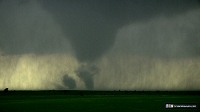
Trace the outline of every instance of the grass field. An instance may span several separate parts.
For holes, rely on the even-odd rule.
[[[65,91],[59,92],[53,91],[39,92],[35,91],[31,92],[32,91],[26,92],[21,91],[17,92],[5,93],[1,92],[0,101],[0,112],[144,112],[142,111],[149,112],[200,112],[198,109],[191,109],[187,108],[183,109],[166,109],[165,106],[166,103],[177,104],[195,103],[199,107],[200,99],[200,95],[182,94],[173,94],[165,93],[167,94],[160,93],[142,92],[138,93],[132,92],[126,92],[126,94],[122,92],[105,92],[77,91],[73,91],[70,93]]]

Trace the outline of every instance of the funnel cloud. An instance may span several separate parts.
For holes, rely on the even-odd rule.
[[[19,89],[32,89],[36,90],[41,89],[87,89],[91,90],[98,89],[107,89],[111,90],[115,89],[134,90],[199,90],[200,74],[200,17],[200,4],[199,0],[112,0],[19,0],[1,0],[0,5],[0,88]]]

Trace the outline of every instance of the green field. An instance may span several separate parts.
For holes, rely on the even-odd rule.
[[[197,112],[200,110],[196,109],[166,109],[165,106],[166,103],[176,104],[195,103],[199,106],[200,99],[200,95],[191,95],[183,94],[185,95],[173,94],[164,94],[160,93],[154,94],[137,93],[137,94],[132,93],[128,94],[124,94],[116,92],[102,92],[101,94],[93,92],[82,92],[78,92],[70,93],[62,92],[58,93],[54,92],[49,93],[39,92],[28,92],[30,93],[22,92],[17,92],[10,94],[1,94],[0,99],[0,112],[56,112],[76,112],[74,111],[83,112],[144,112],[142,111],[149,112]]]

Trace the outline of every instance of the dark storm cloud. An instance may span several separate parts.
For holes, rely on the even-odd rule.
[[[118,29],[124,25],[127,25],[131,23],[140,22],[144,22],[150,19],[160,15],[164,15],[168,17],[180,14],[185,12],[191,9],[198,7],[199,5],[197,0],[150,0],[152,1],[146,0],[87,0],[73,0],[75,1],[67,0],[53,0],[49,1],[44,0],[42,3],[45,8],[54,15],[54,18],[59,21],[62,26],[64,32],[68,35],[73,47],[75,50],[77,58],[82,61],[90,61],[94,60],[104,54],[107,50],[111,48],[115,40],[115,36]]]
[[[0,1],[0,16],[1,14],[0,23],[1,36],[0,39],[0,47],[2,51],[9,53],[39,53],[64,52],[68,50],[69,43],[65,40],[68,39],[71,45],[75,51],[76,57],[81,61],[92,61],[96,59],[102,55],[112,47],[115,40],[115,37],[118,29],[125,25],[138,22],[144,22],[152,18],[154,18],[160,15],[164,15],[168,17],[180,14],[193,9],[199,7],[199,0],[155,0],[151,1],[147,0],[82,0],[50,0],[26,1],[22,0],[10,1]],[[189,42],[195,42],[198,44],[196,37],[192,38]],[[192,46],[188,49],[197,49],[200,47]],[[61,38],[63,37],[62,32],[64,32],[66,39]],[[200,55],[197,52],[196,55]],[[60,25],[62,26],[60,30]]]
[[[51,16],[51,14],[46,11],[39,5],[37,1],[29,0],[8,0],[4,0],[0,2],[0,50],[1,50],[6,53],[11,54],[20,54],[33,53],[40,54],[64,52],[68,52],[70,48],[68,47],[70,46],[66,38],[63,38],[65,34],[62,34],[61,29],[58,24],[58,23],[53,20]]]

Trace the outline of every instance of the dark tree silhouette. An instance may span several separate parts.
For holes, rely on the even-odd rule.
[[[5,88],[4,91],[4,93],[7,93],[8,92],[8,88]]]

